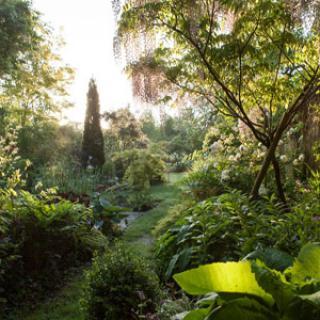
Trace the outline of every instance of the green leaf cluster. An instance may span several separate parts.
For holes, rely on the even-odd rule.
[[[182,318],[186,320],[232,319],[263,320],[298,320],[306,319],[315,320],[320,318],[320,246],[316,244],[308,244],[303,247],[291,266],[282,272],[268,267],[264,262],[259,260],[221,263],[215,263],[207,265],[175,275],[174,278],[182,289],[191,295],[209,295],[198,301],[197,308]]]

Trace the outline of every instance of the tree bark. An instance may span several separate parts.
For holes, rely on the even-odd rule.
[[[284,210],[288,210],[289,209],[285,194],[283,186],[281,177],[281,173],[280,166],[278,161],[275,157],[272,159],[272,163],[274,171],[276,184],[278,196],[282,203],[283,203],[284,209]]]
[[[278,142],[273,141],[271,145],[267,151],[267,153],[265,157],[261,168],[255,180],[253,187],[251,191],[251,198],[255,200],[259,197],[259,191],[260,187],[266,176],[269,168],[272,161],[275,156],[275,152]]]

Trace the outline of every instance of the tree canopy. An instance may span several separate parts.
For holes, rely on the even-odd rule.
[[[319,36],[314,23],[310,22],[310,29],[305,29],[308,21],[296,19],[287,3],[281,0],[237,1],[202,1],[160,0],[162,1],[128,2],[123,11],[119,28],[120,34],[142,32],[146,29],[163,34],[151,58],[141,57],[140,63],[161,71],[165,78],[175,85],[183,92],[201,97],[224,115],[235,118],[244,123],[252,132],[256,140],[264,145],[266,149],[265,159],[252,190],[252,196],[257,197],[262,182],[271,163],[273,164],[280,198],[285,202],[275,151],[284,131],[288,129],[296,117],[311,101],[318,91],[319,71]]]

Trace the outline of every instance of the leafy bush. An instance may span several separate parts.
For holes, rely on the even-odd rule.
[[[122,246],[118,244],[104,255],[100,257],[95,258],[91,269],[87,273],[87,281],[82,302],[82,306],[86,314],[86,319],[95,320],[116,320],[121,319],[134,320],[150,312],[154,312],[159,293],[158,282],[143,260],[135,256]]]
[[[136,211],[142,212],[150,210],[156,206],[158,204],[159,200],[154,197],[150,192],[146,191],[140,191],[140,192],[133,190],[129,195],[127,201],[129,207]]]
[[[231,320],[235,319],[262,320],[317,320],[320,316],[320,246],[309,244],[302,248],[292,266],[288,266],[284,272],[268,267],[262,260],[235,262],[215,263],[197,268],[174,276],[175,281],[190,295],[209,295],[198,302],[198,307],[192,311],[185,314],[181,319],[190,320],[212,319]],[[281,256],[277,259],[281,262]]]
[[[149,189],[150,185],[160,183],[164,181],[164,174],[165,166],[159,155],[153,154],[147,150],[132,149],[128,150],[114,154],[113,159],[115,167],[116,175],[131,186],[138,190],[144,190]]]
[[[151,209],[157,205],[158,201],[155,197],[153,197],[149,190],[137,190],[133,187],[125,183],[123,183],[114,186],[106,190],[104,194],[110,201],[124,207],[131,208],[127,210],[139,211],[143,212]]]
[[[45,287],[59,285],[59,281],[65,270],[81,261],[87,261],[91,256],[93,251],[106,246],[106,238],[92,226],[93,222],[93,215],[92,211],[79,204],[74,204],[68,201],[58,199],[49,193],[43,193],[37,197],[25,191],[16,192],[10,188],[9,190],[0,190],[0,300],[6,301],[10,304],[20,303],[20,295],[24,300],[30,292],[42,291]]]
[[[157,251],[159,274],[165,279],[169,279],[174,272],[181,272],[193,266],[215,261],[224,261],[237,259],[260,247],[275,247],[290,253],[296,253],[299,247],[308,242],[320,240],[319,228],[319,203],[312,197],[314,205],[302,202],[293,207],[291,212],[286,213],[282,212],[280,207],[271,200],[266,199],[254,203],[249,201],[247,197],[236,191],[207,199],[188,208],[183,207],[179,218],[173,227],[160,237],[157,243]]]
[[[6,134],[2,138],[0,135],[0,188],[15,188],[23,186],[26,184],[27,174],[27,170],[31,165],[30,161],[21,159],[22,158],[18,155],[19,151],[17,144],[17,130],[12,130],[7,128]]]

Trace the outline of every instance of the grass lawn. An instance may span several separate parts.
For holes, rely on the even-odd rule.
[[[83,274],[81,273],[70,280],[70,281],[54,298],[50,299],[46,302],[37,307],[34,312],[27,316],[22,309],[20,314],[18,311],[15,316],[11,319],[18,320],[84,320],[84,317],[80,309],[79,300],[81,293],[83,281]]]
[[[152,187],[151,191],[153,196],[160,200],[159,205],[153,209],[144,213],[131,224],[126,230],[122,238],[132,250],[138,254],[147,257],[152,264],[152,254],[153,242],[152,231],[157,222],[165,216],[170,207],[179,201],[180,192],[179,188],[175,185],[183,176],[183,174],[168,174],[168,183],[161,185]],[[55,298],[49,300],[41,305],[29,316],[17,314],[13,319],[16,320],[83,320],[84,317],[80,309],[79,301],[81,296],[81,290],[84,280],[83,273],[74,277],[65,288],[60,291]]]

